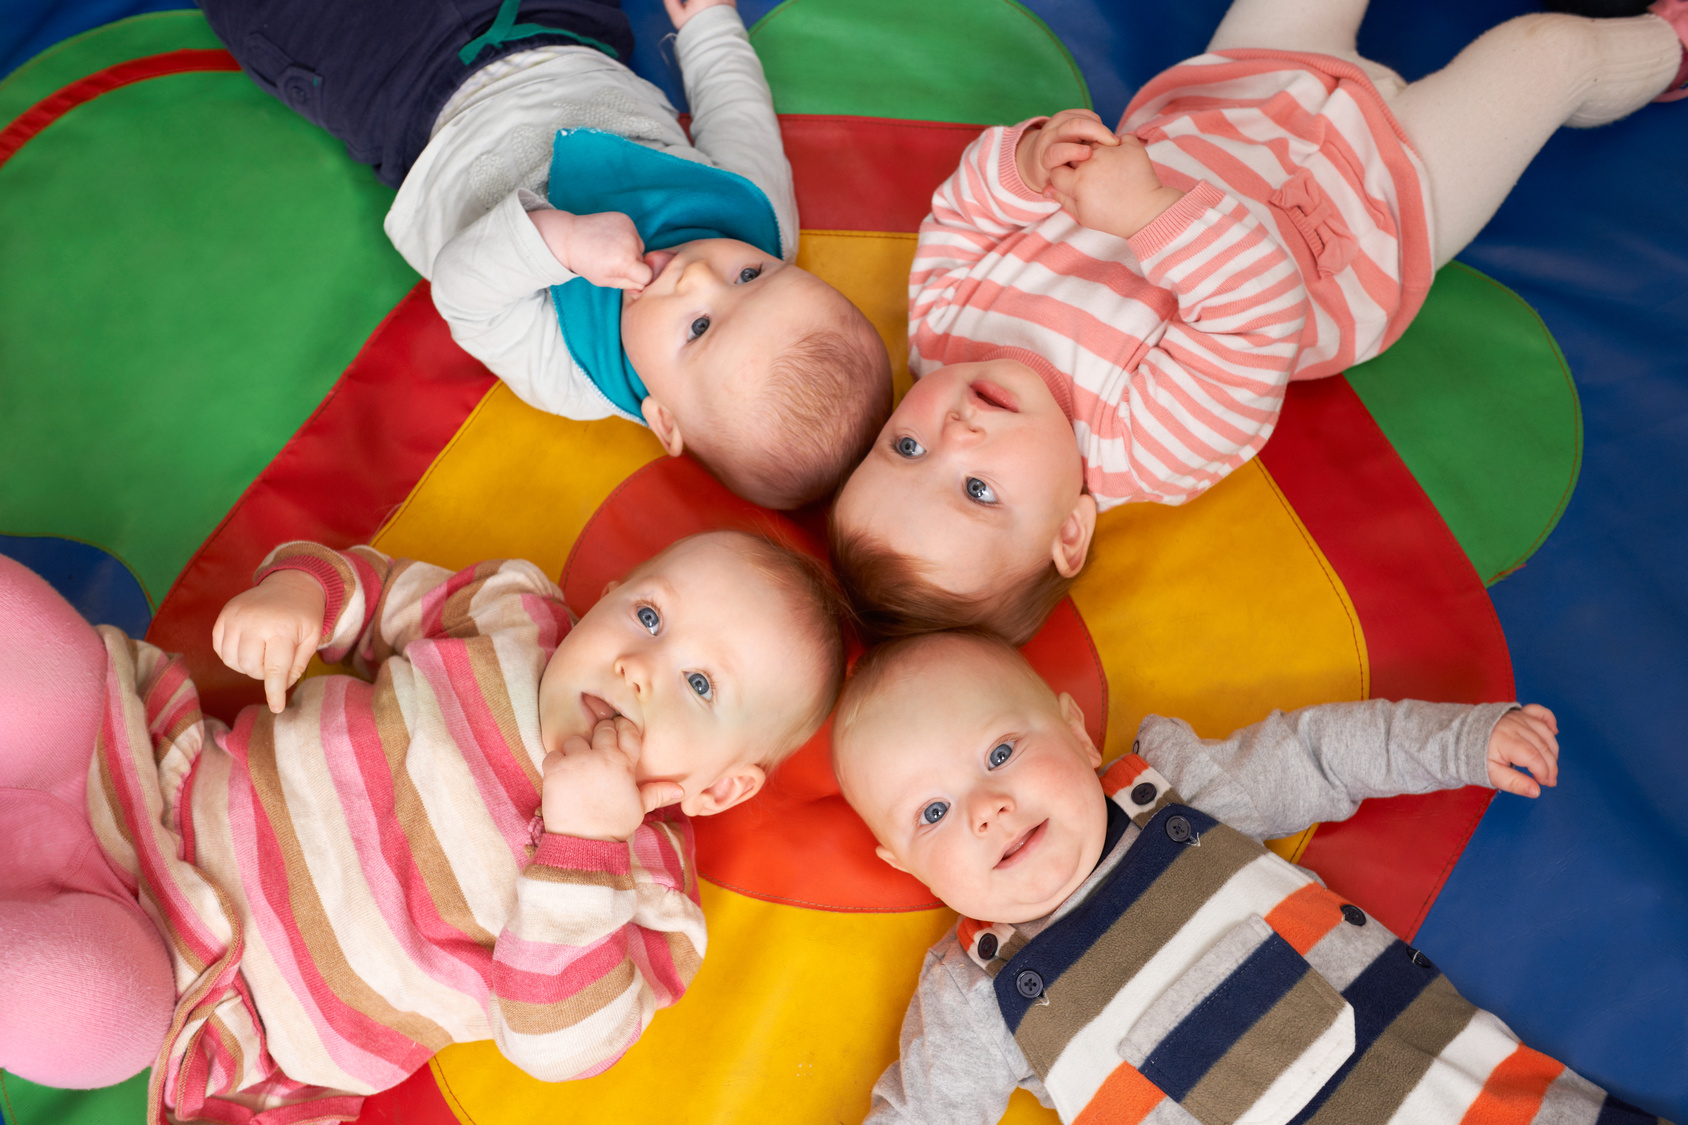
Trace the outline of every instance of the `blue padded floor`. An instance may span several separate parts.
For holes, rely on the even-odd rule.
[[[1498,216],[1462,258],[1517,291],[1540,312],[1562,346],[1578,382],[1586,429],[1581,482],[1557,530],[1527,566],[1491,591],[1510,643],[1520,696],[1550,706],[1561,718],[1564,753],[1560,787],[1536,803],[1503,796],[1491,807],[1417,940],[1471,999],[1500,1013],[1530,1044],[1564,1060],[1629,1100],[1677,1120],[1688,1119],[1688,703],[1688,245],[1688,103],[1647,109],[1605,130],[1561,132],[1538,158]],[[1025,0],[1073,51],[1105,119],[1117,118],[1131,90],[1168,64],[1200,51],[1226,6],[1221,0],[1126,4],[1105,0]],[[1531,8],[1511,0],[1377,0],[1361,33],[1360,50],[1412,79],[1434,70],[1490,25]],[[135,13],[183,5],[142,0],[0,0],[0,75],[62,37]],[[640,42],[634,65],[680,97],[660,41],[668,26],[656,0],[628,0]],[[766,0],[742,0],[747,23],[774,6]]]

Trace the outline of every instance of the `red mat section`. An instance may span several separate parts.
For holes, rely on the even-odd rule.
[[[1373,697],[1469,702],[1509,700],[1514,696],[1510,659],[1498,620],[1480,578],[1429,500],[1343,377],[1291,384],[1279,427],[1260,457],[1342,579],[1367,637]],[[1349,821],[1320,826],[1299,861],[1318,872],[1334,890],[1359,903],[1391,929],[1411,940],[1491,800],[1493,790],[1472,788],[1366,802]]]
[[[407,295],[378,328],[320,406],[246,491],[189,563],[160,605],[146,639],[164,649],[185,654],[207,712],[229,719],[241,706],[262,701],[262,684],[228,669],[209,649],[210,630],[224,602],[249,586],[258,563],[279,542],[302,537],[340,548],[367,541],[391,511],[404,499],[496,379],[452,341],[423,281]]]

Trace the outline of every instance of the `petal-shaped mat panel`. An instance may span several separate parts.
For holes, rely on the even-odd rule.
[[[221,52],[202,52],[173,72],[168,55],[149,77],[119,63],[17,119],[0,138],[0,253],[10,277],[30,279],[0,290],[0,530],[14,534],[58,534],[96,543],[122,557],[156,600],[250,482],[316,407],[363,340],[415,279],[379,230],[390,194],[345,160],[337,143],[253,87]],[[42,70],[68,73],[129,46],[129,36],[114,30],[115,46],[99,31],[62,47]],[[40,76],[30,67],[4,84],[36,89]],[[153,20],[189,28],[197,16]]]
[[[781,113],[890,116],[940,121],[1009,122],[1091,103],[1084,80],[1067,49],[1039,19],[1013,0],[842,0],[785,0],[750,31]],[[980,81],[987,67],[990,81]]]

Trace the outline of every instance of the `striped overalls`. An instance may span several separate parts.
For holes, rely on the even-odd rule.
[[[1084,901],[1029,940],[1012,926],[963,920],[957,934],[972,958],[991,974],[1001,1015],[1066,1123],[1153,1123],[1370,1125],[1475,1125],[1482,1122],[1597,1125],[1656,1121],[1520,1042],[1500,1020],[1466,1001],[1427,958],[1319,883],[1316,877],[1194,808],[1187,807],[1159,774],[1133,753],[1115,763],[1103,779],[1110,797],[1108,850],[1134,825],[1139,834],[1115,869]]]

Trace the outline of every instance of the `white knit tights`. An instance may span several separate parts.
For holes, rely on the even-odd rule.
[[[1505,22],[1476,39],[1443,69],[1409,85],[1387,68],[1359,56],[1354,45],[1367,0],[1234,0],[1208,49],[1262,48],[1318,52],[1355,61],[1373,78],[1427,168],[1437,267],[1457,256],[1491,218],[1536,153],[1559,126],[1588,127],[1610,123],[1644,106],[1667,87],[1681,64],[1683,47],[1673,28],[1655,16],[1596,20],[1558,13],[1533,13]]]

